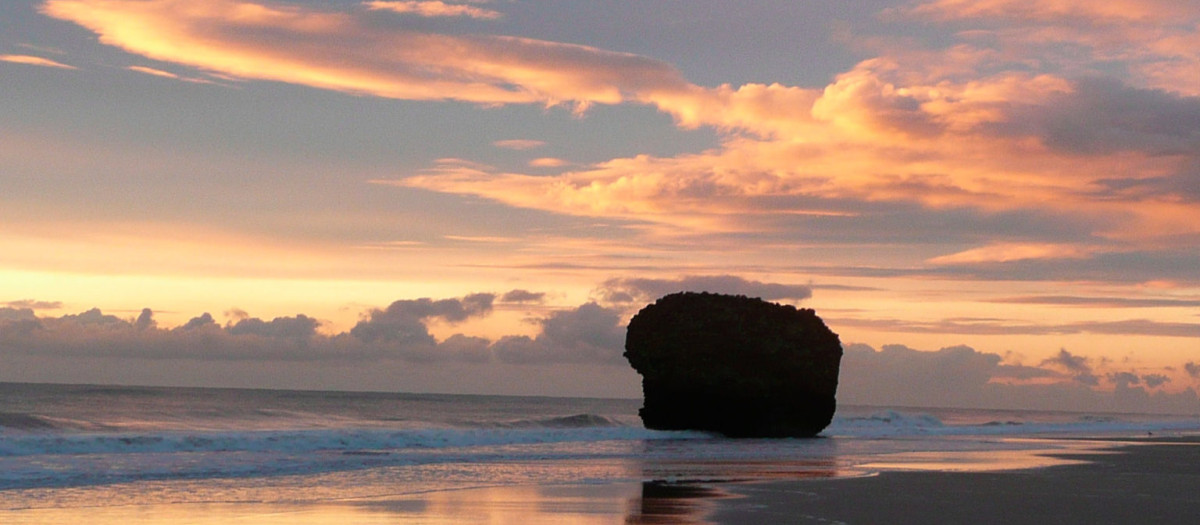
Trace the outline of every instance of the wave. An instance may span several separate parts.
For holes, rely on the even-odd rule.
[[[0,436],[13,431],[24,433],[31,432],[78,431],[96,431],[107,430],[112,428],[102,424],[65,418],[59,418],[26,413],[0,412]]]
[[[618,420],[594,414],[577,414],[566,416],[561,416],[515,421],[507,423],[501,426],[520,428],[540,427],[551,428],[590,428],[627,426]]]
[[[589,418],[560,418],[542,426],[523,428],[489,428],[359,429],[274,431],[158,432],[74,433],[28,433],[20,435],[0,436],[0,456],[172,453],[186,452],[269,452],[298,453],[326,451],[353,453],[385,453],[402,450],[579,442],[670,439],[708,436],[700,433],[651,431],[640,427],[599,425]]]
[[[30,414],[20,413],[12,413],[0,412],[0,428],[17,430],[30,431],[36,430],[39,431],[60,429],[61,427],[53,422],[45,418]]]
[[[1080,414],[1070,418],[1051,422],[1041,421],[1023,421],[1012,419],[1001,419],[965,424],[948,424],[938,417],[928,413],[909,413],[892,410],[884,410],[872,414],[859,416],[837,416],[823,434],[827,436],[867,437],[971,436],[1002,436],[1060,434],[1096,435],[1123,434],[1140,434],[1158,432],[1179,432],[1200,430],[1200,420],[1194,418],[1180,419],[1143,420],[1123,419],[1116,415],[1098,415]]]

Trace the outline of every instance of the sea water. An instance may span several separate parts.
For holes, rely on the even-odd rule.
[[[968,469],[1019,451],[1067,448],[1071,437],[1120,437],[1200,432],[1200,418],[1188,416],[842,406],[820,439],[729,439],[701,432],[666,432],[643,429],[637,416],[640,400],[69,385],[0,384],[0,511],[149,505],[254,502],[312,502],[401,496],[487,487],[620,484],[649,482],[713,482],[776,478],[855,476],[889,468],[920,468],[929,461],[943,468],[957,460]]]

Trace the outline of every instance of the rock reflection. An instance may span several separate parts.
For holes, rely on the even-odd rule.
[[[629,513],[625,520],[626,525],[662,525],[666,524],[697,525],[709,523],[706,519],[715,499],[730,497],[727,493],[708,486],[670,483],[663,481],[650,481],[642,483],[641,496],[631,501]]]
[[[643,477],[654,480],[641,483],[641,495],[630,500],[628,515],[625,520],[625,525],[663,525],[667,524],[700,525],[711,523],[707,518],[719,500],[738,496],[724,488],[741,483],[786,479],[830,478],[844,476],[833,459],[812,459],[808,460],[750,462],[746,461],[661,462],[643,465]]]

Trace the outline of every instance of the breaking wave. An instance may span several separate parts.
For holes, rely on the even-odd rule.
[[[1180,431],[1194,431],[1200,428],[1200,421],[1194,418],[1183,419],[1125,418],[1116,415],[1060,414],[1052,420],[1022,420],[1018,418],[1006,418],[967,422],[946,422],[933,414],[920,412],[911,413],[894,410],[883,410],[869,414],[837,416],[823,434],[827,436],[838,436],[872,438],[935,436],[1026,436],[1072,434],[1084,435],[1133,434]]]
[[[195,452],[276,452],[296,453],[326,451],[377,451],[576,442],[593,442],[615,440],[647,440],[705,436],[699,433],[665,432],[624,425],[603,416],[581,414],[570,416],[516,422],[481,428],[347,429],[320,429],[253,431],[221,431],[77,432],[72,433],[44,432],[57,428],[36,418],[26,419],[12,418],[16,423],[10,427],[28,431],[0,436],[0,456],[108,454]]]

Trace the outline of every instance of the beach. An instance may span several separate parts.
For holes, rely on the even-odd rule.
[[[1193,523],[1200,508],[1191,498],[1200,458],[1200,422],[1195,416],[844,406],[821,437],[810,439],[729,439],[708,433],[650,431],[637,422],[637,400],[18,384],[0,384],[0,524],[43,525],[66,523],[179,525],[244,524],[568,524],[935,523]]]
[[[772,523],[922,524],[937,523],[1008,524],[1186,524],[1200,521],[1200,499],[1195,491],[1200,481],[1200,438],[1145,439],[1135,444],[1119,444],[1107,451],[1082,454],[1059,454],[1085,463],[998,472],[886,471],[873,476],[822,480],[778,481],[737,485],[728,489],[737,497],[720,499],[710,519],[712,523],[733,525]]]
[[[437,491],[406,495],[322,501],[157,504],[88,508],[56,508],[5,514],[6,523],[41,524],[76,522],[81,519],[94,524],[141,523],[202,525],[235,522],[261,525],[293,523],[419,524],[434,525],[477,523],[540,525],[661,524],[900,524],[957,523],[988,524],[1193,524],[1200,515],[1200,500],[1194,493],[1200,478],[1200,440],[1192,437],[1106,443],[1110,448],[1058,455],[1080,463],[993,472],[938,471],[885,471],[860,476],[709,482],[695,480],[499,486]]]

